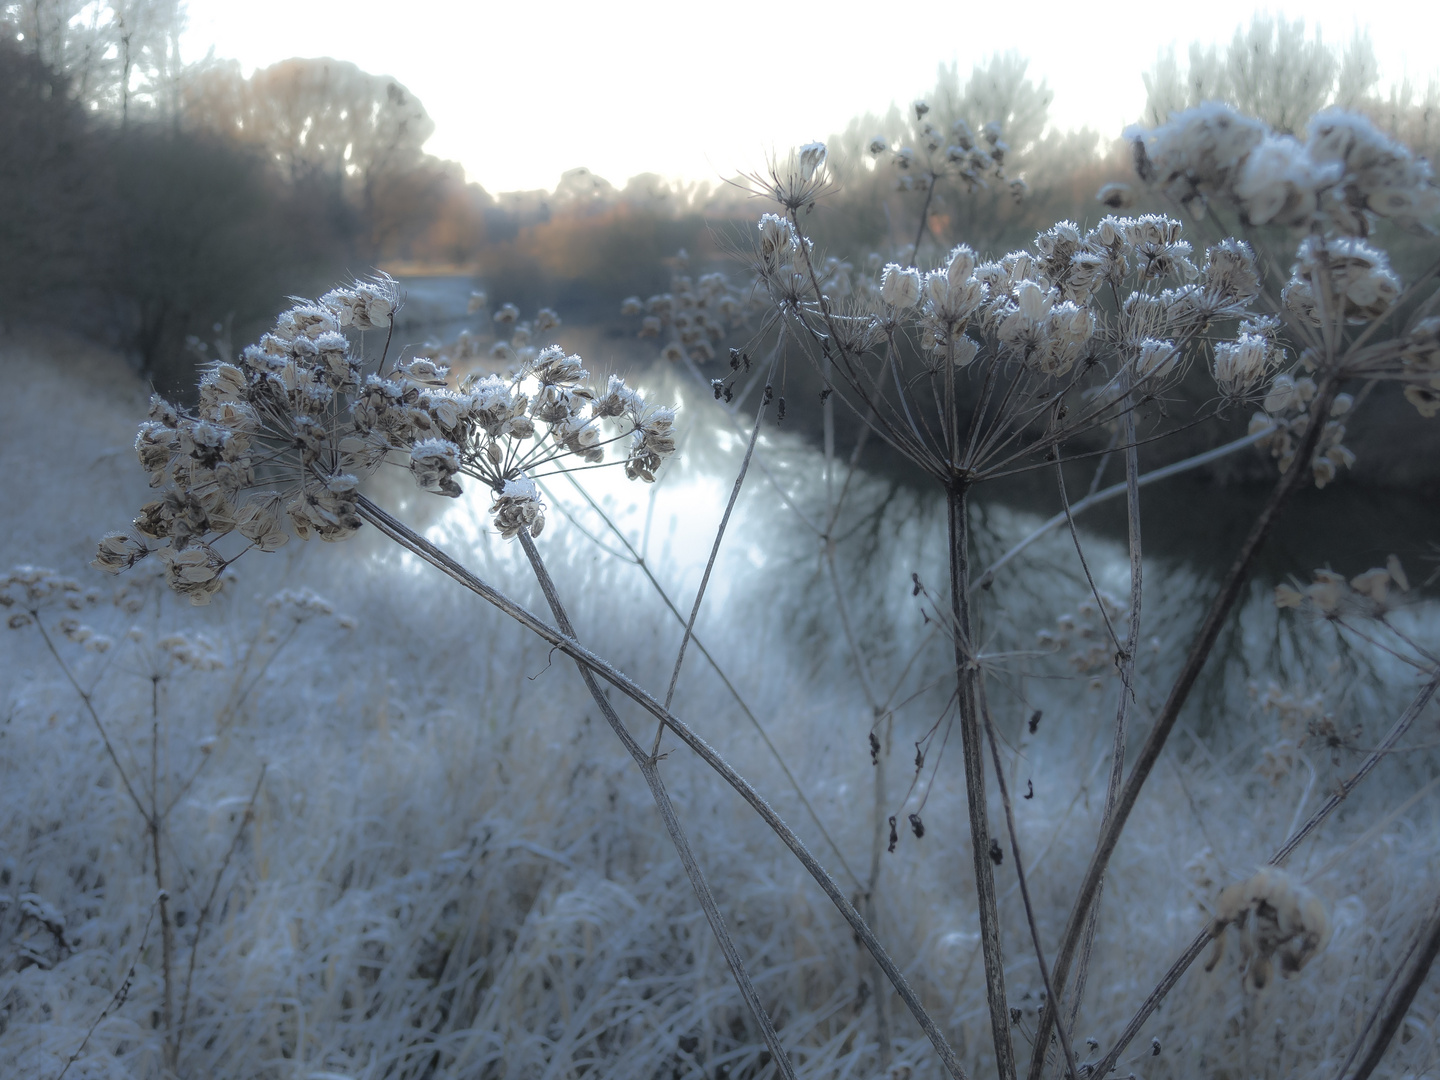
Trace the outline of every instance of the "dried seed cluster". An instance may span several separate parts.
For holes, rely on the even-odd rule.
[[[1239,933],[1241,949],[1241,970],[1249,985],[1258,990],[1269,984],[1277,960],[1283,978],[1297,973],[1328,944],[1331,932],[1328,914],[1319,898],[1278,868],[1267,866],[1245,881],[1230,885],[1221,891],[1209,933],[1216,940],[1205,970],[1212,970],[1224,958],[1226,929],[1233,924]]]
[[[1367,237],[1377,218],[1387,218],[1405,227],[1426,223],[1440,213],[1440,193],[1429,164],[1380,131],[1364,116],[1332,108],[1316,114],[1309,122],[1305,141],[1272,132],[1266,124],[1215,101],[1174,114],[1166,124],[1151,130],[1132,128],[1127,132],[1141,179],[1157,186],[1201,218],[1214,198],[1237,205],[1250,225],[1274,224],[1305,228],[1317,225],[1330,235]]]
[[[136,439],[137,454],[162,496],[144,506],[129,530],[109,534],[101,540],[95,566],[116,574],[157,553],[171,588],[202,605],[220,588],[224,569],[252,547],[271,552],[286,543],[291,530],[302,539],[345,540],[362,526],[357,509],[361,479],[387,461],[404,462],[420,488],[451,497],[461,494],[460,475],[481,480],[497,494],[492,511],[504,536],[514,536],[521,526],[537,536],[545,523],[538,489],[529,478],[535,470],[573,456],[592,464],[604,460],[606,443],[628,436],[626,474],[649,481],[674,448],[674,409],[650,406],[614,375],[603,393],[591,388],[581,359],[556,346],[540,349],[505,344],[517,364],[508,376],[474,373],[452,386],[448,366],[429,355],[415,355],[368,373],[351,333],[388,328],[401,299],[395,281],[382,275],[295,305],[235,363],[219,361],[205,368],[193,413],[156,397]],[[216,543],[237,536],[245,545],[227,554]],[[606,438],[601,421],[622,424],[621,434]]]
[[[814,315],[822,306],[809,281],[814,269],[825,304],[844,303],[840,346],[853,353],[876,347],[895,329],[913,329],[930,355],[966,368],[979,358],[1021,363],[1040,376],[1065,377],[1078,362],[1114,352],[1130,365],[1135,380],[1156,382],[1178,372],[1182,360],[1214,320],[1244,316],[1261,289],[1254,256],[1247,245],[1230,239],[1207,250],[1203,268],[1196,266],[1180,222],[1163,216],[1107,217],[1086,233],[1064,221],[1038,235],[1033,250],[1017,250],[996,261],[984,262],[965,244],[954,249],[943,266],[929,272],[892,262],[879,267],[878,278],[855,277],[851,266],[831,260],[818,267],[788,221],[770,213],[761,219],[753,267],[779,303]],[[1267,346],[1254,374],[1238,380],[1243,392],[1258,382],[1274,354]],[[1112,319],[1100,307],[1112,288],[1124,291],[1125,300]]]
[[[1396,607],[1411,587],[1398,557],[1390,555],[1386,566],[1372,568],[1350,579],[1329,569],[1318,569],[1313,572],[1313,583],[1300,589],[1290,584],[1281,584],[1275,588],[1275,602],[1278,607],[1306,610],[1327,618],[1360,617],[1381,617]]]
[[[931,106],[923,100],[912,105],[914,117],[907,137],[895,145],[883,135],[873,135],[868,144],[869,153],[878,160],[888,153],[896,174],[895,187],[903,191],[927,191],[943,178],[954,178],[969,192],[993,185],[1008,185],[1012,195],[1018,202],[1029,191],[1023,179],[1007,177],[1004,167],[1009,148],[1003,137],[1003,125],[997,121],[984,124],[978,134],[964,118],[957,118],[944,133],[930,117]],[[819,159],[824,161],[824,147],[820,146]]]

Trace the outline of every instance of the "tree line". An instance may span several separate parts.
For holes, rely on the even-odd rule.
[[[646,173],[618,187],[580,167],[563,174],[554,190],[491,194],[423,147],[435,127],[419,99],[399,81],[336,59],[289,59],[244,77],[237,62],[213,57],[182,64],[178,44],[185,17],[183,0],[18,0],[0,6],[0,207],[0,321],[58,321],[116,345],[160,388],[188,386],[195,357],[186,338],[248,337],[284,295],[307,294],[344,273],[381,265],[473,272],[496,303],[556,307],[585,322],[612,316],[624,296],[663,292],[670,275],[663,261],[683,247],[697,263],[717,263],[747,246],[748,197],[729,182],[680,184]],[[1058,132],[1047,123],[1051,93],[1017,54],[1000,54],[966,74],[944,65],[921,101],[859,118],[828,140],[830,169],[837,182],[813,233],[826,249],[861,265],[871,253],[915,261],[939,257],[961,239],[982,251],[1001,252],[1026,244],[1044,224],[1068,217],[1082,224],[1110,211],[1094,197],[1100,185],[1130,173],[1120,133]],[[1425,154],[1440,148],[1440,89],[1403,84],[1383,94],[1368,39],[1330,46],[1297,22],[1261,17],[1224,48],[1191,48],[1187,65],[1164,53],[1145,77],[1151,120],[1210,97],[1232,100],[1282,129],[1330,102],[1363,110]]]

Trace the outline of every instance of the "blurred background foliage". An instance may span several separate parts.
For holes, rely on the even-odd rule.
[[[421,102],[398,81],[335,59],[290,59],[244,77],[236,62],[213,57],[182,65],[177,44],[184,17],[182,0],[119,0],[104,7],[70,0],[0,3],[0,135],[8,149],[0,163],[0,319],[6,323],[57,322],[118,348],[159,388],[173,393],[191,385],[196,354],[186,338],[249,340],[286,296],[312,294],[341,277],[377,265],[403,276],[472,276],[494,304],[558,308],[569,322],[620,327],[619,302],[668,289],[667,259],[683,248],[692,274],[720,268],[742,277],[732,254],[744,249],[758,206],[740,179],[684,184],[646,173],[619,187],[581,167],[563,174],[554,190],[493,194],[466,180],[460,166],[424,153],[433,125]],[[1110,210],[1095,199],[1101,184],[1129,178],[1129,158],[1118,132],[1057,131],[1047,121],[1052,94],[1018,54],[995,55],[968,73],[942,65],[920,111],[909,103],[858,118],[828,140],[832,188],[813,216],[812,232],[824,249],[863,268],[872,255],[926,264],[962,240],[986,255],[1014,249],[1059,219],[1090,223]],[[1147,123],[1206,99],[1226,99],[1286,131],[1327,103],[1358,109],[1432,159],[1440,146],[1440,84],[1382,87],[1368,38],[1330,44],[1298,22],[1261,17],[1237,31],[1228,47],[1162,53],[1145,74]],[[926,164],[991,124],[998,125],[999,171],[978,185]],[[1400,272],[1406,271],[1403,239],[1390,247]]]

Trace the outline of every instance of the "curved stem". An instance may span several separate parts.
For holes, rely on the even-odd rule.
[[[1361,764],[1355,773],[1292,834],[1271,857],[1268,864],[1279,866],[1315,831],[1393,749],[1440,689],[1440,667],[1437,667],[1410,705],[1397,720],[1380,744]],[[1199,932],[1187,948],[1168,970],[1129,1023],[1102,1063],[1103,1070],[1111,1068],[1165,997],[1204,950],[1211,938],[1208,928]],[[1095,1075],[1107,1075],[1102,1071]]]
[[[794,1069],[730,934],[704,874],[699,866],[660,774],[655,756],[645,751],[621,721],[593,673],[586,665],[577,663],[578,670],[593,699],[615,734],[635,761],[648,785],[668,833],[739,989],[782,1076],[794,1080]],[[560,629],[573,638],[574,631],[547,569],[529,533],[523,529],[517,535]]]
[[[956,1080],[968,1080],[964,1070],[944,1036],[901,971],[836,882],[794,832],[744,777],[734,770],[714,748],[625,674],[575,641],[572,636],[560,632],[475,575],[429,541],[400,522],[367,497],[361,495],[356,506],[360,516],[384,534],[494,606],[614,687],[656,718],[663,720],[676,736],[722,778],[746,801],[803,865],[838,910],[879,965],[935,1049],[945,1070]]]
[[[684,721],[677,718],[629,676],[569,636],[557,630],[461,565],[440,549],[362,494],[357,503],[358,514],[383,534],[492,605],[573,660],[582,664],[665,725],[743,798],[793,854],[841,914],[884,973],[936,1051],[942,1065],[955,1080],[966,1080],[965,1069],[905,976],[836,881],[760,793]]]
[[[874,958],[936,1051],[942,1065],[955,1080],[966,1080],[965,1069],[899,967],[835,881],[775,809],[708,743],[622,671],[545,622],[466,569],[439,548],[362,495],[356,505],[361,517],[401,546],[505,613],[532,633],[586,667],[660,721],[740,795],[805,868]]]
[[[1013,812],[1013,805],[1005,779],[1003,764],[999,751],[999,741],[985,695],[984,680],[982,676],[976,680],[979,710],[983,720],[1005,818],[1019,888],[1035,955],[1048,1001],[1055,997],[1049,969],[1046,963],[1030,893]],[[1062,1047],[1069,1080],[1078,1080],[1076,1063],[1069,1031],[1069,1025],[1062,1023],[1056,1025]]]

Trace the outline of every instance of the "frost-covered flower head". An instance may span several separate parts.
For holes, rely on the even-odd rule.
[[[1351,231],[1364,235],[1366,213],[1393,220],[1406,227],[1433,223],[1440,214],[1440,187],[1436,187],[1431,165],[1380,131],[1365,117],[1332,107],[1314,115],[1307,128],[1307,149],[1313,161],[1333,167],[1342,178],[1341,187],[1336,190],[1328,211],[1337,224],[1352,224]]]
[[[750,190],[779,204],[791,213],[811,205],[829,189],[829,179],[823,167],[827,156],[827,149],[824,143],[815,142],[793,150],[785,158],[775,157],[770,160],[766,169],[745,175],[744,180]]]
[[[574,455],[591,464],[604,460],[605,445],[656,421],[637,396],[613,379],[600,412],[581,359],[556,346],[536,351],[507,378],[477,373],[452,386],[446,365],[421,354],[369,373],[345,332],[387,327],[400,300],[393,280],[383,277],[333,290],[315,302],[298,302],[235,364],[216,362],[203,371],[196,408],[188,412],[156,396],[136,440],[136,452],[160,496],[143,507],[129,530],[109,534],[101,541],[94,565],[115,574],[156,553],[172,588],[202,605],[220,589],[225,568],[251,548],[274,552],[294,533],[302,539],[344,540],[360,529],[360,480],[388,460],[405,464],[421,488],[452,497],[462,494],[461,475],[476,478],[498,493],[508,484]],[[632,473],[649,479],[675,445],[656,436],[626,457]],[[599,433],[599,420],[622,425],[622,431],[606,440]]]
[[[1277,867],[1267,866],[1246,880],[1224,888],[1219,895],[1209,932],[1216,942],[1205,969],[1213,970],[1223,957],[1227,927],[1234,925],[1242,941],[1241,966],[1244,977],[1257,990],[1269,984],[1277,960],[1282,977],[1289,978],[1302,970],[1311,959],[1325,949],[1332,933],[1328,915],[1320,898]]]
[[[86,591],[77,580],[60,574],[52,569],[28,565],[14,566],[0,577],[0,612],[6,619],[9,628],[18,629],[26,626],[44,610],[80,611],[96,600],[96,594]]]
[[[1250,435],[1260,437],[1256,445],[1276,459],[1281,470],[1287,470],[1293,461],[1300,441],[1309,426],[1309,408],[1317,393],[1317,386],[1312,378],[1292,372],[1282,372],[1275,375],[1262,402],[1263,412],[1253,415],[1250,424]],[[1342,443],[1346,432],[1344,419],[1354,402],[1349,394],[1339,394],[1334,399],[1311,459],[1311,466],[1316,485],[1322,488],[1335,478],[1339,469],[1349,467],[1355,460],[1353,452]]]
[[[716,271],[693,276],[687,271],[688,258],[683,250],[675,258],[676,269],[667,292],[653,295],[643,301],[637,296],[628,298],[620,305],[623,316],[642,316],[638,336],[660,338],[662,358],[675,364],[688,360],[699,366],[714,360],[725,338],[744,325],[750,298],[732,286],[725,275]],[[794,276],[798,246],[788,221],[777,215],[768,215],[753,235],[754,246],[752,268],[763,279],[777,281]]]
[[[1397,301],[1402,285],[1391,269],[1385,252],[1358,238],[1338,237],[1327,240],[1311,235],[1300,244],[1283,297],[1286,305],[1294,314],[1312,325],[1320,325],[1322,311],[1332,319],[1339,313],[1349,323],[1363,323],[1380,317]],[[1327,279],[1330,294],[1323,304],[1316,298],[1324,297]]]
[[[1388,218],[1410,229],[1431,225],[1440,214],[1440,193],[1429,164],[1380,131],[1367,118],[1332,107],[1311,118],[1304,141],[1271,131],[1266,125],[1215,101],[1172,115],[1167,123],[1151,130],[1136,128],[1129,130],[1138,175],[1202,217],[1209,200],[1219,199],[1234,206],[1248,222],[1306,228],[1317,224],[1330,234],[1368,236],[1375,218]]]
[[[799,151],[799,166],[802,179],[808,182],[813,179],[820,168],[824,165],[827,155],[827,146],[822,142],[812,142],[801,147]]]
[[[890,263],[884,267],[881,279],[880,294],[885,303],[896,309],[907,309],[915,307],[920,300],[921,290],[921,273],[913,267],[903,267],[895,263]]]
[[[1270,341],[1260,334],[1242,333],[1235,341],[1216,343],[1214,350],[1213,374],[1218,388],[1225,398],[1233,400],[1246,400],[1265,379],[1277,361]]]
[[[1298,140],[1286,135],[1267,135],[1247,156],[1236,177],[1233,190],[1248,220],[1255,225],[1273,224],[1291,226],[1304,226],[1313,220],[1319,207],[1321,194],[1339,179],[1343,171],[1338,165],[1318,163]]]
[[[1162,214],[1104,218],[1088,231],[1064,220],[1037,234],[1033,245],[985,263],[963,244],[929,272],[872,254],[866,274],[850,277],[843,303],[819,274],[787,282],[780,273],[761,280],[779,317],[795,328],[795,341],[806,344],[826,381],[825,399],[837,390],[897,448],[939,478],[984,479],[992,465],[996,473],[1032,468],[1063,439],[1115,422],[1144,395],[1153,396],[1205,350],[1218,320],[1246,317],[1260,292],[1260,277],[1250,248],[1229,240],[1207,250],[1202,272],[1180,221]],[[760,226],[773,234],[773,246],[804,245],[803,217],[791,214]],[[870,366],[877,355],[905,370],[881,378]],[[998,130],[991,129],[978,141],[1003,154]],[[899,401],[873,389],[894,383]],[[810,266],[829,263],[806,247]],[[968,424],[972,437],[958,438]]]
[[[758,251],[762,265],[766,269],[778,269],[789,260],[799,245],[793,228],[788,220],[776,214],[768,213],[761,216],[758,228]]]
[[[1158,184],[1181,203],[1203,215],[1205,198],[1226,190],[1245,158],[1265,137],[1267,128],[1259,121],[1242,115],[1220,102],[1208,102],[1172,115],[1167,123],[1149,132],[1136,128],[1127,131],[1141,179]]]

